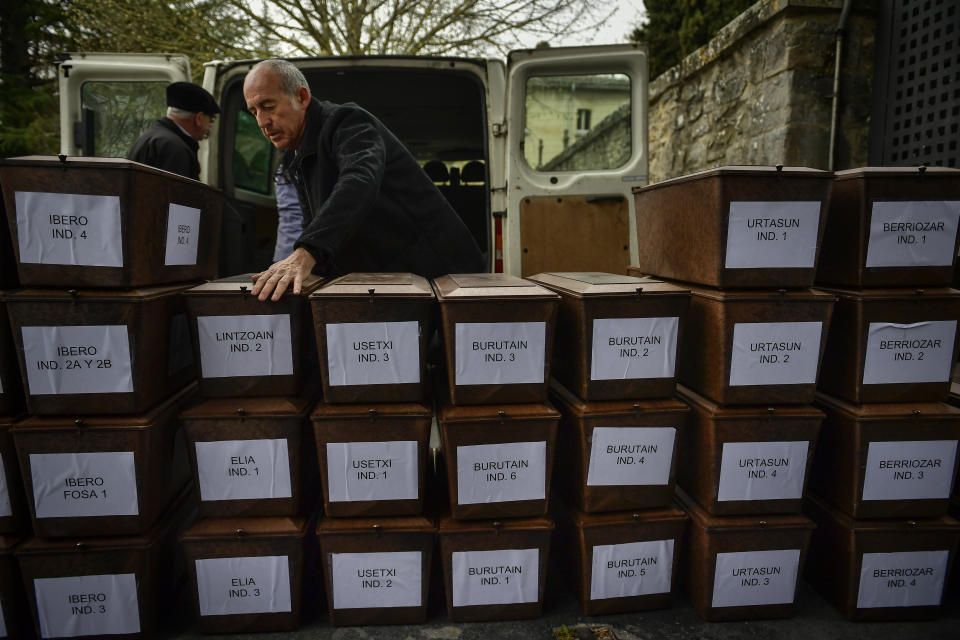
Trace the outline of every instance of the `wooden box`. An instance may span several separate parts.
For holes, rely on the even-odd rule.
[[[802,506],[802,497],[813,459],[824,413],[811,406],[726,407],[715,404],[681,386],[677,395],[691,407],[685,436],[679,448],[679,467],[678,484],[709,513],[716,516],[779,513],[800,513]]]
[[[805,168],[727,166],[707,170],[634,189],[638,245],[638,267],[647,274],[722,288],[810,287],[812,283],[833,182],[831,173]]]
[[[19,419],[0,416],[0,488],[0,535],[4,534],[27,535],[31,530],[30,517],[24,490],[20,467],[14,443],[14,439],[11,430]]]
[[[221,221],[222,193],[200,182],[122,159],[85,157],[59,159],[52,156],[29,156],[0,160],[0,179],[21,285],[64,287],[119,287],[128,288],[212,278],[216,272]]]
[[[677,346],[683,337],[683,326],[690,299],[689,290],[659,281],[604,273],[543,273],[527,278],[561,295],[551,371],[554,377],[584,400],[619,400],[670,397],[675,389]]]
[[[24,396],[17,363],[17,359],[10,331],[10,324],[7,316],[6,305],[0,292],[0,416],[14,416],[20,413],[24,407]]]
[[[0,535],[0,637],[7,638],[31,638],[32,623],[27,612],[26,602],[19,570],[13,552],[22,539],[6,535]]]

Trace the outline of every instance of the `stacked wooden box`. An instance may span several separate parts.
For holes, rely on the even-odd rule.
[[[791,616],[795,610],[798,579],[804,564],[812,523],[800,513],[805,482],[823,414],[811,406],[834,298],[810,289],[832,183],[828,172],[800,168],[723,167],[635,189],[640,263],[629,271],[693,283],[690,311],[678,362],[679,396],[692,407],[686,433],[681,443],[678,498],[692,518],[682,560],[687,588],[700,615],[708,620],[752,619]]]
[[[193,281],[213,275],[220,221],[220,196],[202,184],[122,160],[29,157],[0,161],[0,181],[22,290],[4,294],[29,415],[11,428],[35,536],[15,549],[35,629],[45,638],[122,634],[132,638],[152,635],[161,606],[170,600],[183,576],[174,554],[177,530],[192,514],[186,491],[190,473],[177,413],[193,401],[196,369],[192,356],[182,291]]]

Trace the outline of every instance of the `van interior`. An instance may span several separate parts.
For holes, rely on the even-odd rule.
[[[489,183],[485,91],[479,75],[485,72],[483,61],[476,61],[478,73],[446,68],[448,61],[437,61],[433,67],[416,69],[344,65],[342,60],[337,68],[311,67],[308,60],[302,66],[314,97],[339,103],[354,102],[378,117],[408,148],[472,232],[489,265],[490,256]],[[219,182],[238,215],[225,215],[224,243],[237,250],[222,252],[220,275],[259,271],[271,264],[276,237],[277,208],[267,204],[273,196],[273,174],[281,155],[261,134],[253,118],[246,111],[242,93],[243,75],[236,75],[223,89]]]

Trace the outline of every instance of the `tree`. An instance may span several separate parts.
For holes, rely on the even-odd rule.
[[[646,18],[630,35],[631,41],[647,41],[650,53],[650,77],[655,78],[714,37],[719,30],[757,0],[645,0]]]
[[[250,5],[249,0],[228,0],[232,5],[287,54],[308,56],[390,54],[415,55],[466,55],[484,53],[490,50],[505,51],[516,47],[519,35],[546,40],[560,36],[593,31],[613,13],[598,0],[264,0],[266,11]]]

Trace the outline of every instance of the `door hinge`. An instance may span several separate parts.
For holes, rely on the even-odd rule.
[[[507,125],[505,121],[501,123],[494,123],[492,126],[492,130],[494,137],[498,137],[505,136],[507,132]]]

